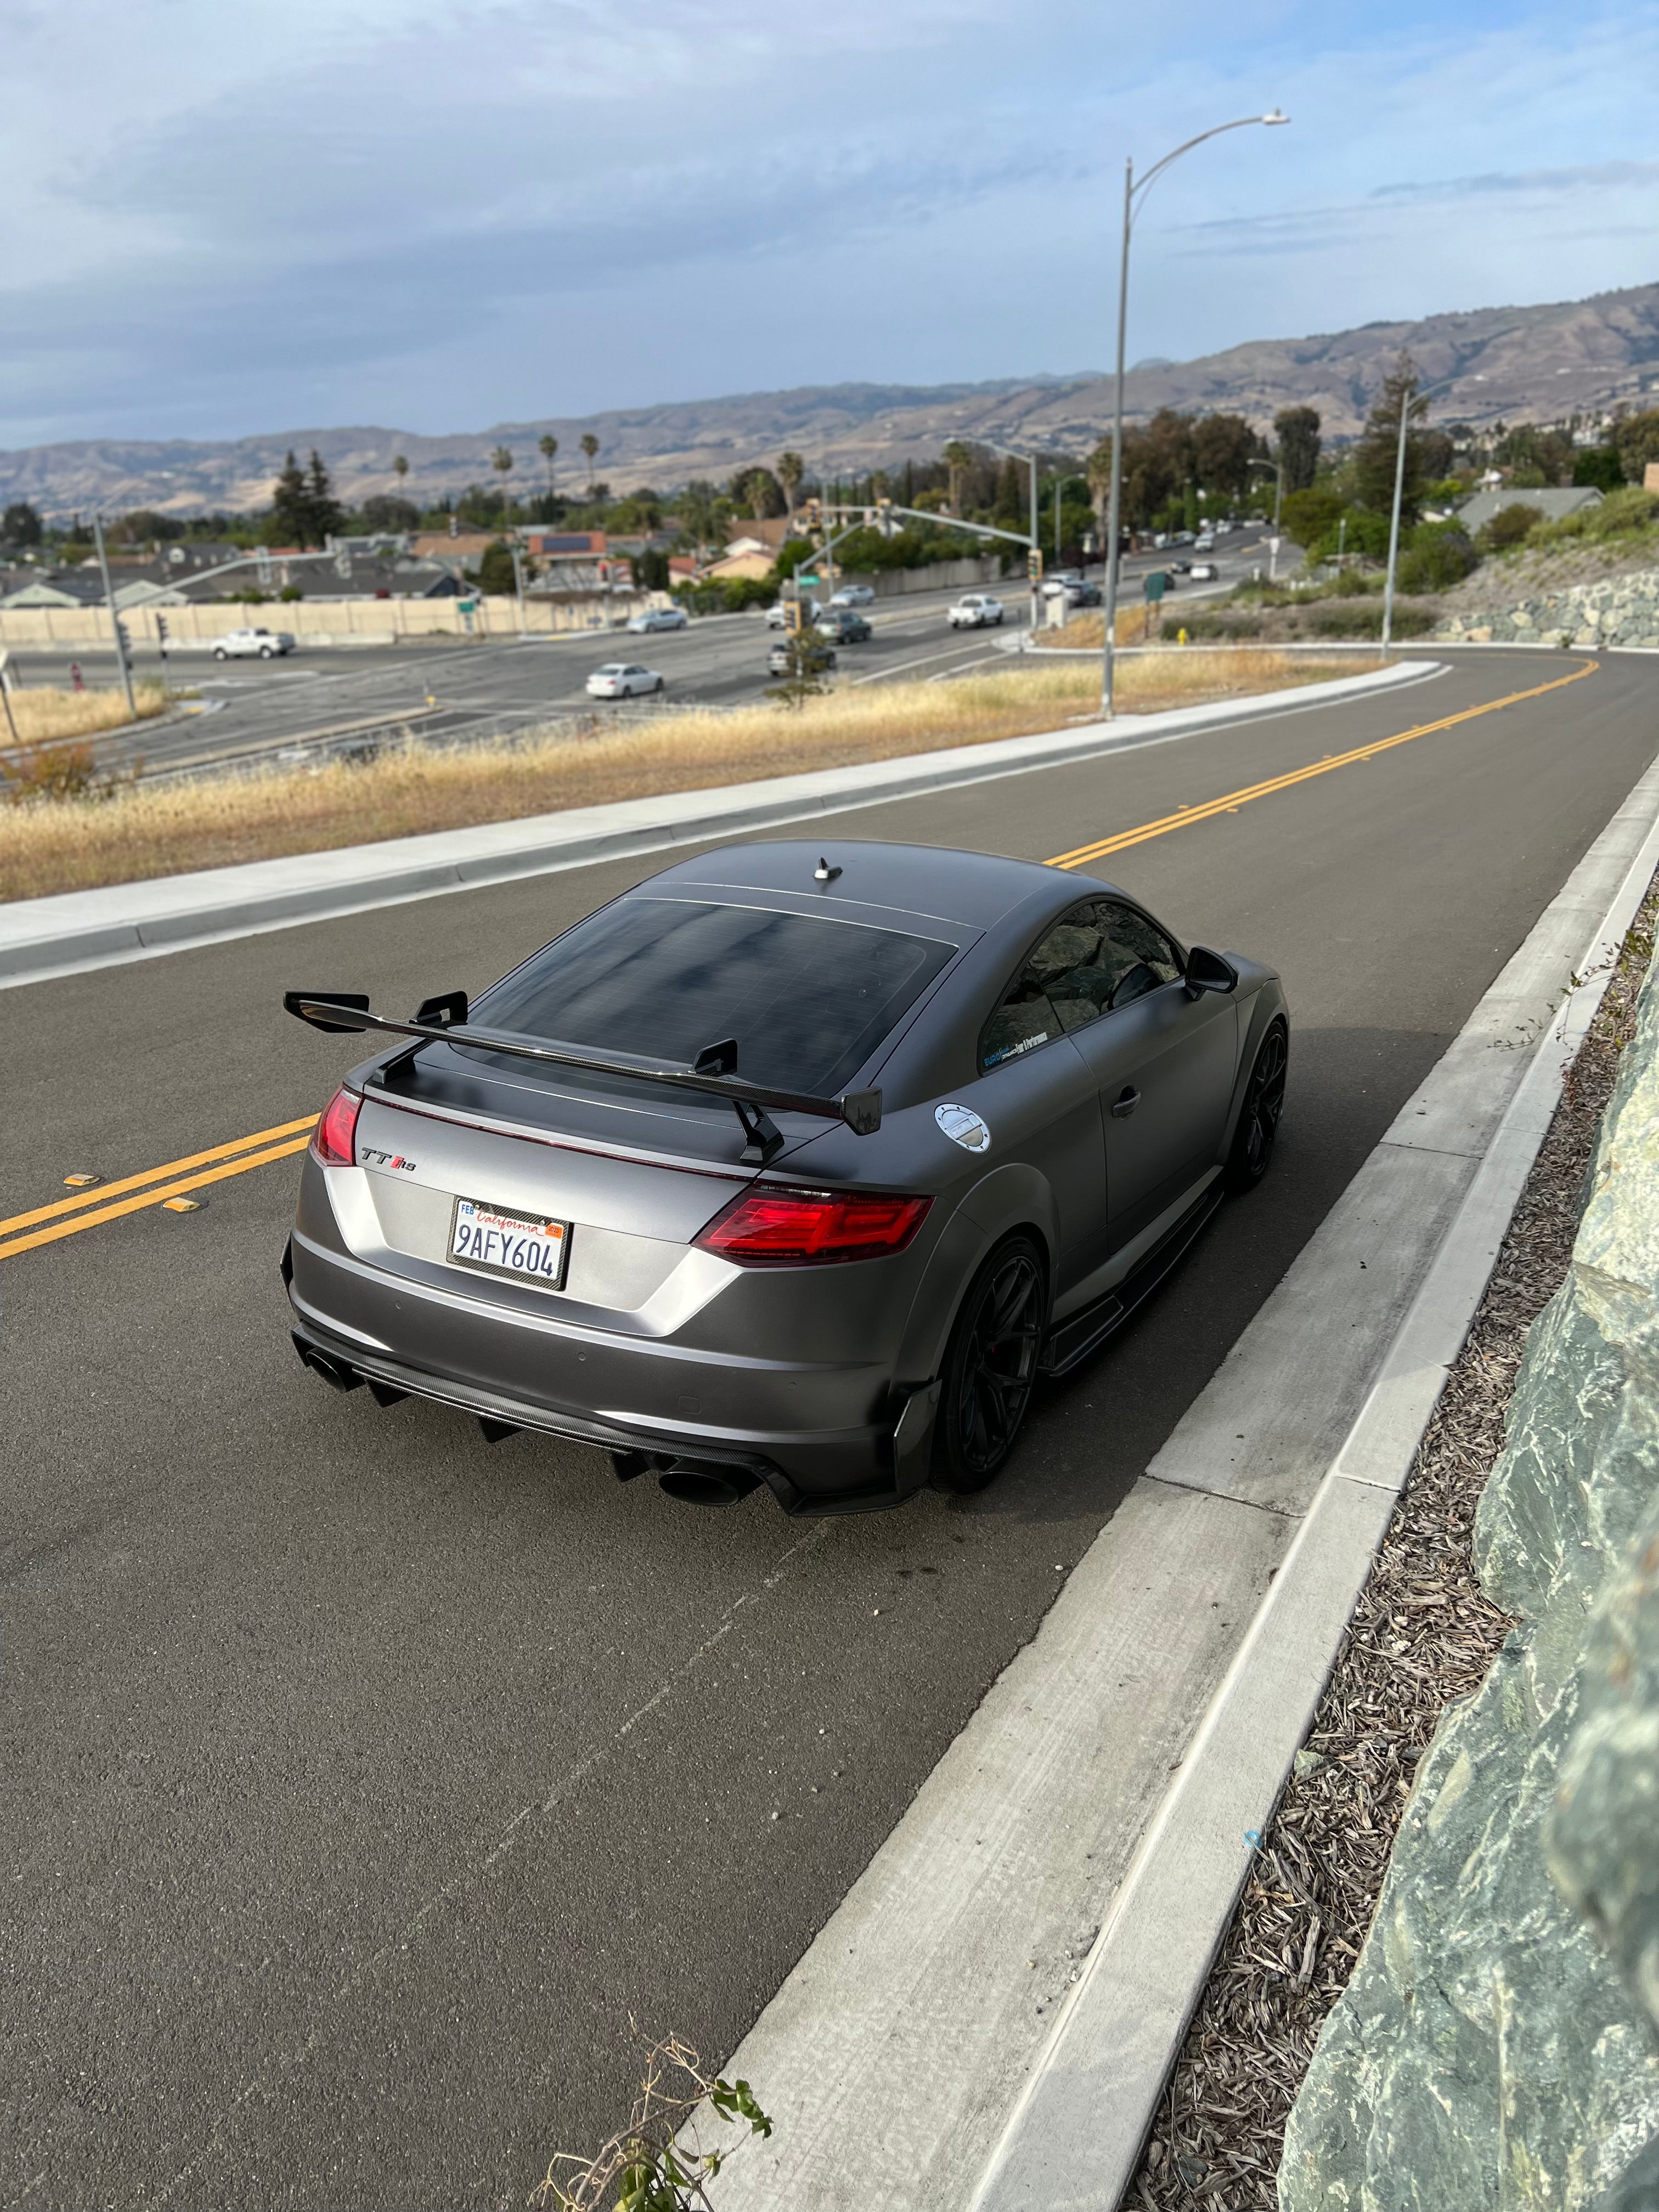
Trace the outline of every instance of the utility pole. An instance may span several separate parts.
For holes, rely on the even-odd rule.
[[[95,544],[103,585],[106,605],[109,615],[130,720],[137,720],[135,695],[121,628],[114,605],[110,572],[106,551],[100,516],[94,514]]]
[[[520,548],[515,536],[510,548],[514,574],[520,640],[523,641],[526,635],[526,618]]]
[[[1402,391],[1391,515],[1380,652],[1385,658],[1390,647],[1398,549],[1403,497],[1403,477],[1406,460],[1410,410],[1417,390],[1414,382],[1407,383]]]

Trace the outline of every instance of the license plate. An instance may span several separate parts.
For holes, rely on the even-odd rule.
[[[465,1199],[457,1199],[452,1229],[450,1258],[453,1263],[556,1289],[562,1286],[569,1231],[567,1223],[507,1212]]]

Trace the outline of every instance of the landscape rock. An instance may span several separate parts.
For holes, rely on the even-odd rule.
[[[1481,610],[1444,617],[1434,635],[1442,642],[1558,642],[1587,646],[1659,647],[1659,570],[1643,570],[1606,578],[1521,601],[1506,611]]]
[[[1448,1711],[1419,1770],[1372,1929],[1346,1994],[1328,2018],[1288,2129],[1278,2186],[1284,2212],[1438,2212],[1446,2207],[1623,2212],[1659,2203],[1659,985],[1651,969],[1599,1143],[1567,1281],[1533,1327],[1510,1409],[1507,1443],[1480,1501],[1474,1555],[1483,1589],[1517,1620],[1478,1695]]]

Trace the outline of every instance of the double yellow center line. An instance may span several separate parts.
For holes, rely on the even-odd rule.
[[[303,1151],[318,1116],[313,1114],[95,1188],[0,1222],[0,1260],[9,1258]]]
[[[318,1116],[311,1115],[0,1221],[0,1261],[303,1151]],[[1464,722],[1552,693],[1594,672],[1599,664],[1589,659],[1564,676],[1378,740],[1052,857],[1048,865],[1069,870],[1238,808],[1251,802]]]
[[[1259,798],[1278,793],[1348,765],[1367,761],[1383,752],[1457,725],[1561,689],[1594,672],[1599,664],[1590,660],[1545,684],[1474,707],[1263,781],[1051,858],[1046,864],[1069,870],[1198,822],[1231,811]]]

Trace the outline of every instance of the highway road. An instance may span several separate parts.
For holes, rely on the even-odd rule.
[[[974,846],[1041,859],[1237,793],[1236,808],[1162,828],[1105,865],[1182,933],[1279,963],[1295,1018],[1289,1109],[1269,1181],[1224,1209],[1173,1280],[1092,1364],[1041,1397],[1013,1467],[987,1493],[860,1519],[790,1523],[763,1492],[722,1514],[676,1505],[645,1481],[618,1486],[602,1456],[522,1434],[492,1448],[459,1415],[329,1394],[295,1361],[277,1269],[298,1165],[288,1154],[225,1174],[192,1213],[148,1204],[53,1243],[22,1249],[15,1217],[60,1200],[71,1174],[119,1179],[286,1128],[315,1109],[360,1048],[284,1018],[284,986],[359,986],[393,1006],[453,986],[474,989],[653,864],[592,866],[16,989],[3,1000],[12,1038],[0,1196],[9,1448],[0,1462],[6,1771],[0,2199],[13,2205],[488,2206],[521,2204],[553,2150],[595,2145],[626,2112],[640,2028],[681,2033],[716,2061],[733,2049],[1351,1176],[1657,750],[1656,678],[1648,662],[1490,652],[1404,695],[1274,716],[1087,763],[836,817],[825,834]],[[1425,733],[1340,769],[1329,758],[1426,725]]]
[[[370,744],[407,730],[424,742],[461,743],[580,713],[634,718],[654,710],[646,700],[615,705],[588,700],[583,686],[593,668],[616,658],[636,661],[664,675],[668,703],[727,707],[761,700],[770,683],[766,652],[776,637],[757,612],[697,620],[685,631],[635,637],[622,632],[527,640],[417,641],[396,647],[318,648],[274,660],[216,664],[206,653],[173,653],[165,672],[173,684],[198,690],[213,711],[200,717],[149,723],[98,741],[100,762],[118,770],[140,760],[149,775],[256,761],[294,750]],[[840,650],[839,679],[853,684],[912,678],[943,680],[979,666],[1009,664],[995,642],[1026,623],[1029,598],[1023,579],[1011,578],[997,589],[1008,611],[1003,630],[951,632],[945,619],[955,592],[921,592],[871,608],[872,639]],[[118,680],[112,654],[13,653],[13,672],[27,683],[67,683],[72,661],[93,684]],[[1228,590],[1263,557],[1253,532],[1223,538],[1218,583],[1181,591],[1179,606]],[[1139,598],[1140,574],[1164,556],[1143,555],[1127,565],[1125,592]],[[161,662],[142,654],[139,673],[161,672]],[[271,628],[280,627],[281,608],[268,611]]]

